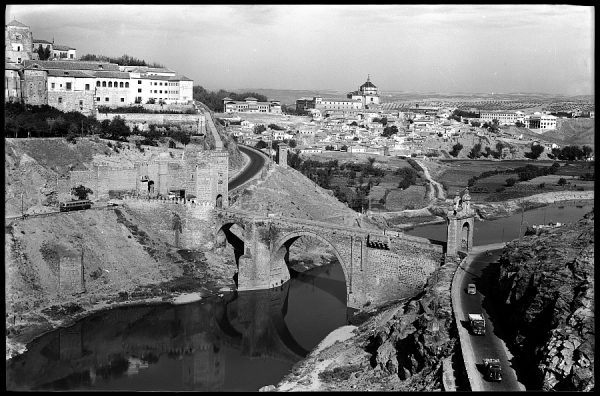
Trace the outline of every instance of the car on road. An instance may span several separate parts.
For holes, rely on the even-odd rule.
[[[467,286],[467,293],[471,295],[477,294],[476,293],[476,288],[475,284],[471,283],[470,282]]]
[[[483,363],[485,371],[485,376],[487,380],[494,381],[502,381],[502,371],[499,359],[495,358],[484,358]]]
[[[118,204],[112,201],[108,201],[107,204],[108,207],[118,206]]]
[[[485,335],[486,330],[485,327],[485,320],[482,314],[468,314],[469,321],[471,330],[473,334],[478,335]]]

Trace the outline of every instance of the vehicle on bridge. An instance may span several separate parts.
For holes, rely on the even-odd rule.
[[[484,319],[482,314],[469,314],[468,316],[471,329],[473,334],[478,335],[485,335],[486,330],[485,329],[485,319]]]
[[[59,207],[60,212],[64,212],[68,211],[79,210],[90,209],[92,204],[93,203],[89,200],[77,200],[73,201],[65,202],[60,202]]]
[[[502,371],[499,359],[495,358],[484,358],[483,361],[486,379],[493,381],[502,381]]]
[[[476,285],[471,283],[467,285],[467,293],[471,295],[477,294],[476,293]]]

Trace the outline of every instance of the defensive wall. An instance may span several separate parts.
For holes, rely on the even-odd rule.
[[[236,253],[238,269],[238,290],[249,290],[273,288],[281,285],[291,279],[287,263],[290,247],[300,236],[308,236],[318,239],[328,245],[336,256],[344,272],[347,290],[347,303],[349,307],[360,308],[368,303],[379,303],[393,299],[411,296],[423,287],[431,273],[443,262],[443,246],[434,244],[427,239],[411,236],[397,232],[387,232],[335,225],[316,221],[270,216],[258,216],[248,212],[228,210],[217,210],[216,247],[222,246],[227,242],[231,243]]]
[[[95,117],[101,122],[104,120],[111,120],[117,116],[123,119],[130,128],[137,126],[140,131],[147,131],[151,125],[161,126],[174,125],[180,126],[183,130],[191,132],[195,134],[206,134],[206,116],[203,114],[177,114],[155,113],[102,113],[98,112]]]
[[[167,197],[172,194],[197,202],[211,205],[215,207],[227,207],[229,202],[228,185],[229,153],[224,147],[209,111],[195,114],[112,113],[100,114],[96,117],[100,120],[121,116],[128,122],[165,123],[190,123],[195,129],[192,133],[190,143],[186,145],[180,157],[171,151],[152,152],[150,158],[124,164],[95,164],[91,170],[71,171],[68,180],[56,181],[60,201],[71,199],[70,190],[80,184],[93,190],[91,198],[95,200],[126,195],[145,198]],[[215,150],[204,150],[199,133],[206,133],[207,127],[215,144]]]
[[[195,199],[188,200],[181,198],[175,198],[171,199],[163,198],[139,198],[127,196],[122,200],[125,206],[135,210],[143,211],[145,217],[155,219],[152,223],[154,228],[153,231],[159,233],[162,239],[168,243],[179,248],[186,249],[198,249],[201,243],[208,240],[207,232],[210,232],[207,222],[211,220],[214,207],[211,203],[205,202],[201,202]]]

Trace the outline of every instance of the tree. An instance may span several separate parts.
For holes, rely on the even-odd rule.
[[[558,182],[556,183],[560,186],[563,186],[567,184],[567,180],[564,178],[559,178]]]
[[[71,193],[71,194],[76,196],[77,198],[81,200],[88,199],[89,194],[93,194],[93,191],[89,188],[82,185],[72,188]]]
[[[394,125],[390,126],[387,126],[385,127],[381,136],[388,137],[389,137],[394,134],[397,134],[398,132],[398,128]]]
[[[297,145],[297,143],[295,139],[290,139],[292,140],[289,140],[288,144],[290,148],[295,148]]]
[[[327,145],[326,147],[325,145],[325,150],[328,151],[333,151],[334,149],[335,148],[331,145]]]
[[[267,148],[268,146],[268,144],[262,140],[259,140],[255,145],[256,148],[260,149]]]
[[[189,144],[191,139],[189,134],[183,131],[179,130],[171,132],[171,138],[182,143],[184,146],[188,144]]]
[[[525,157],[532,159],[537,159],[541,154],[544,150],[544,148],[543,146],[538,144],[531,147],[531,152],[523,154],[525,155]]]
[[[524,128],[525,126],[525,125],[522,121],[518,120],[515,122],[515,126],[518,128]]]
[[[593,151],[593,150],[590,146],[584,145],[582,149],[583,153],[583,157],[586,158],[590,157]]]
[[[285,128],[279,126],[279,125],[272,123],[268,125],[268,128],[275,130],[284,130]]]
[[[462,150],[463,146],[462,144],[458,143],[456,143],[453,147],[451,152],[448,153],[454,157],[457,157],[460,151]]]
[[[514,178],[509,178],[504,182],[506,182],[506,186],[510,187],[514,185],[515,183],[516,185],[517,180]]]
[[[482,145],[480,143],[476,143],[472,148],[469,154],[468,155],[469,158],[474,159],[479,158],[479,157],[481,154],[481,149]]]
[[[254,134],[260,134],[265,131],[266,131],[267,128],[264,125],[260,124],[261,125],[256,125],[253,129]]]
[[[341,150],[342,151],[346,151],[348,150],[348,146],[346,145],[342,145]]]

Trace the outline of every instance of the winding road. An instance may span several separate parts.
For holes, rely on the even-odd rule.
[[[250,161],[242,171],[237,175],[229,181],[228,185],[229,193],[236,189],[240,187],[260,173],[265,164],[267,159],[265,155],[260,153],[256,150],[242,145],[238,145],[239,150],[250,157]]]

